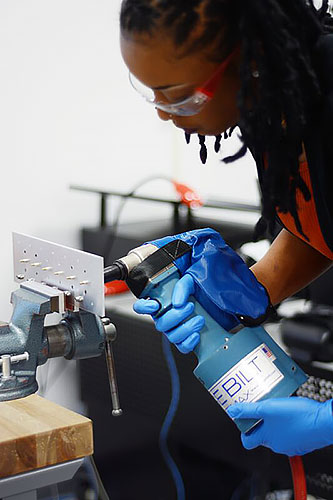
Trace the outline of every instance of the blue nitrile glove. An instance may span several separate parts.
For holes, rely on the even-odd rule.
[[[333,444],[333,421],[332,400],[320,403],[310,399],[301,397],[270,399],[255,403],[236,403],[228,408],[227,413],[232,418],[247,418],[264,419],[253,430],[246,434],[241,434],[242,443],[246,449],[252,449],[260,445],[270,448],[275,452],[291,456],[302,455],[323,447]]]
[[[173,292],[172,301],[173,307],[155,320],[154,315],[159,309],[159,304],[156,300],[139,299],[133,306],[135,312],[142,314],[151,314],[155,322],[156,329],[166,335],[169,341],[175,344],[179,351],[185,354],[191,352],[200,341],[200,337],[199,333],[205,323],[203,316],[197,316],[193,317],[187,321],[185,321],[193,312],[194,308],[194,304],[188,300],[190,296],[195,294],[195,284],[191,275],[185,274],[176,284]],[[221,311],[220,316],[220,324],[228,331],[238,323],[238,320],[235,324],[235,317]]]
[[[188,303],[189,296],[194,295],[199,302],[212,317],[228,331],[240,323],[251,326],[259,324],[265,319],[270,308],[270,303],[268,295],[264,287],[260,284],[241,258],[226,244],[220,234],[210,228],[206,228],[169,236],[149,242],[161,248],[171,241],[177,239],[184,241],[192,247],[192,251],[175,260],[175,264],[178,268],[182,277],[177,284],[174,291],[172,301],[174,307],[156,321],[156,328],[166,333],[170,341],[176,344],[180,351],[186,353],[191,351],[199,341],[200,337],[198,333],[204,324],[203,318],[198,316],[181,325],[193,312],[193,305]],[[138,313],[155,315],[159,307],[156,301],[150,300],[139,300],[133,308]]]

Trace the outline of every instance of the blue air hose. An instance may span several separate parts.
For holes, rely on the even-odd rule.
[[[180,472],[176,464],[169,451],[167,441],[169,431],[178,407],[180,392],[180,384],[179,377],[175,361],[172,353],[171,346],[169,342],[163,334],[162,336],[162,347],[164,356],[166,360],[171,380],[171,398],[170,405],[162,425],[159,437],[159,446],[164,460],[172,475],[175,485],[177,493],[177,500],[185,500],[185,490],[183,480]]]

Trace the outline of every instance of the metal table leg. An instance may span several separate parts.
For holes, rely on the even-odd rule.
[[[82,464],[85,459],[82,458],[31,471],[6,478],[0,479],[0,498],[3,500],[37,500],[37,490],[43,487],[63,482],[72,478]]]

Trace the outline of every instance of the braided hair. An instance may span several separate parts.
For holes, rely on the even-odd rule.
[[[323,0],[322,7],[317,10],[311,0],[123,0],[120,17],[121,29],[124,34],[153,35],[156,28],[167,30],[176,47],[182,48],[186,51],[194,51],[214,46],[214,56],[222,61],[238,43],[241,47],[241,61],[240,68],[241,86],[238,96],[239,120],[238,124],[242,133],[243,146],[236,155],[224,159],[228,164],[244,156],[248,146],[257,158],[265,156],[266,162],[262,180],[262,217],[256,227],[256,238],[265,233],[267,226],[273,233],[277,210],[292,215],[299,233],[305,237],[297,212],[296,191],[300,190],[305,200],[309,200],[311,195],[299,172],[299,157],[302,152],[305,130],[310,125],[311,115],[320,98],[320,84],[311,59],[313,47],[323,33],[333,31],[332,19],[328,12],[328,0]],[[207,152],[204,143],[204,136],[198,136],[201,147],[201,160],[205,161]],[[256,85],[253,84],[254,62],[256,70]],[[215,144],[219,150],[220,136]]]

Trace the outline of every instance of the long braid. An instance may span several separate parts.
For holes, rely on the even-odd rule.
[[[303,33],[298,33],[298,40],[293,35],[294,28],[282,9],[282,1],[274,10],[273,6],[275,2],[267,0],[270,5],[270,14],[272,18],[262,18],[256,19],[260,6],[249,14],[254,18],[254,23],[260,23],[261,37],[265,42],[265,53],[259,52],[255,59],[258,65],[260,75],[258,92],[264,96],[260,103],[256,102],[257,117],[253,117],[252,126],[248,126],[246,131],[249,136],[249,142],[253,143],[260,137],[260,141],[255,144],[257,151],[267,153],[267,167],[264,172],[262,208],[262,215],[269,221],[271,230],[275,219],[275,207],[284,213],[288,212],[293,216],[298,232],[306,238],[299,220],[296,203],[296,192],[299,188],[306,200],[310,199],[310,194],[299,173],[299,163],[298,158],[302,151],[302,138],[309,114],[311,110],[310,106],[319,96],[319,88],[316,76],[312,68],[309,54],[302,50],[301,41],[312,32],[302,29]],[[300,2],[289,2],[289,8],[295,8],[295,15],[300,16]],[[274,60],[274,65],[284,68],[284,72],[277,73],[269,64],[269,59]],[[280,18],[280,31],[274,30],[273,16]],[[310,19],[314,26],[313,32],[320,34],[319,21]],[[303,10],[302,20],[305,25],[309,12]],[[247,46],[253,41],[253,31],[257,32],[259,28],[255,28],[250,34]],[[265,121],[266,127],[261,126],[258,116]],[[284,49],[283,40],[288,40],[287,50]],[[245,92],[239,103],[240,107],[244,101]],[[246,108],[242,114],[242,118],[247,113]],[[245,128],[249,121],[245,117]],[[246,27],[251,26],[251,22],[247,22]],[[278,93],[277,88],[282,89]]]
[[[300,174],[298,158],[302,152],[305,129],[311,125],[310,120],[311,113],[320,98],[320,86],[311,61],[313,47],[322,33],[333,31],[333,22],[328,13],[328,0],[324,0],[321,9],[316,10],[312,0],[211,0],[123,0],[120,18],[122,33],[154,34],[154,29],[165,29],[171,34],[176,47],[182,47],[185,52],[199,50],[209,46],[213,47],[215,60],[223,60],[237,43],[241,43],[241,59],[240,70],[241,86],[237,102],[240,113],[239,125],[242,133],[243,145],[235,156],[224,158],[225,162],[229,163],[245,155],[248,146],[258,156],[265,156],[266,162],[262,183],[262,214],[272,231],[276,217],[276,210],[291,214],[295,221],[298,232],[304,236],[297,211],[296,193],[299,189],[305,200],[310,200],[310,193]],[[207,151],[203,137],[199,137],[202,160],[206,161]],[[265,224],[261,220],[256,231],[262,232]],[[198,26],[203,26],[201,32],[197,33]],[[225,138],[229,135],[224,131]]]
[[[200,147],[200,158],[202,163],[205,164],[207,160],[207,148],[205,142],[205,136],[200,134],[198,134],[198,136]]]
[[[219,152],[221,148],[221,144],[222,136],[220,133],[219,135],[215,136],[215,140],[214,147],[215,152],[217,153]]]

